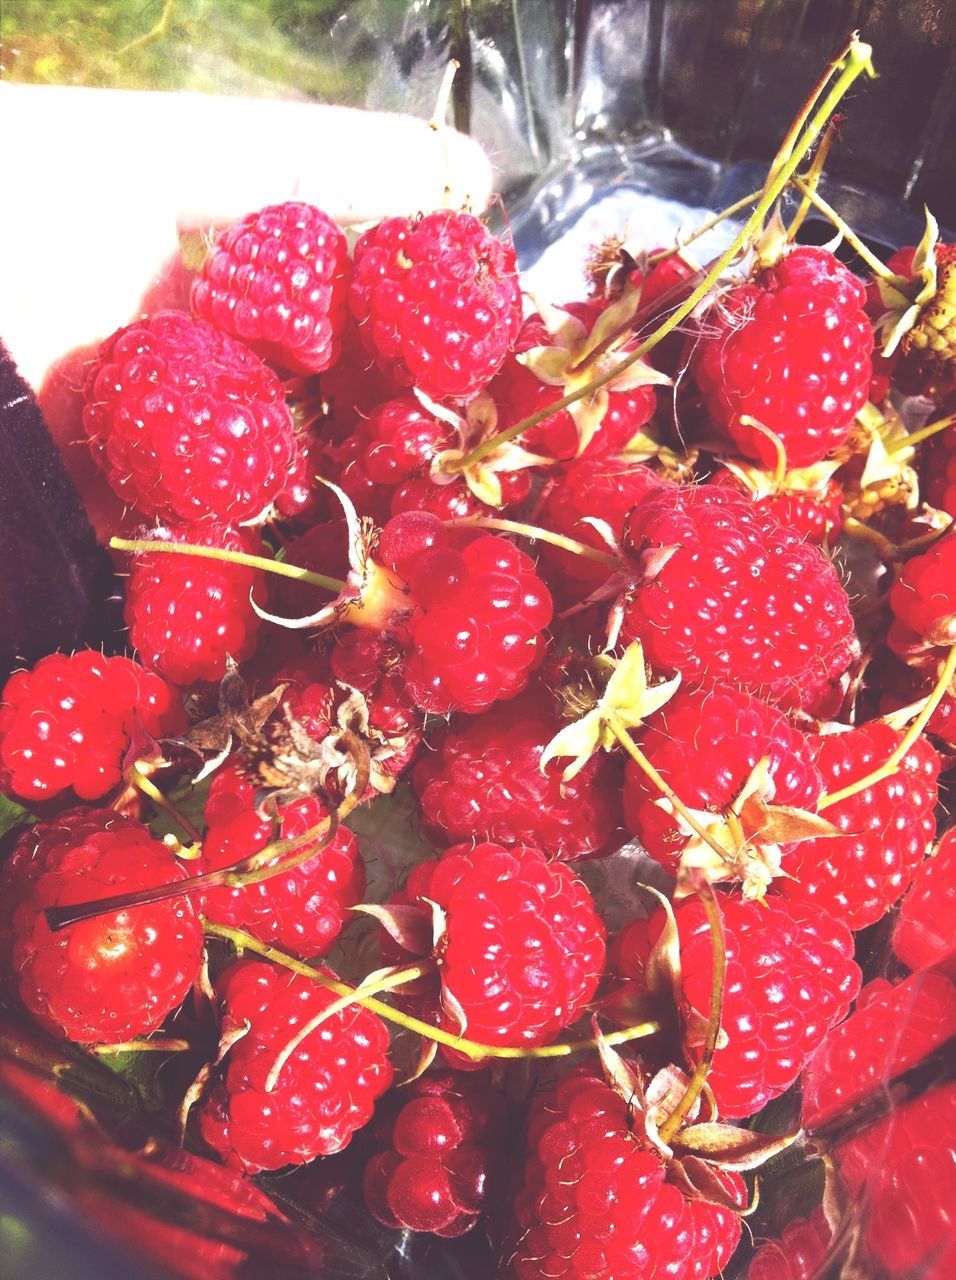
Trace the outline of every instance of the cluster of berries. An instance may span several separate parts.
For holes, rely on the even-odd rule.
[[[837,1185],[822,1209],[752,1254],[750,1277],[809,1276],[839,1252],[882,1277],[953,1274],[952,1089],[939,1085],[884,1117],[885,1084],[928,1064],[955,1029],[953,835],[937,840],[938,791],[956,744],[956,436],[956,356],[945,306],[951,249],[924,243],[865,281],[825,249],[766,239],[741,278],[709,280],[676,250],[596,265],[587,298],[525,314],[513,248],[467,212],[391,219],[364,233],[350,255],[343,234],[318,208],[290,202],[251,214],[216,238],[192,286],[192,313],[151,314],[108,338],[88,374],[84,422],[95,459],[145,526],[128,550],[128,656],[52,655],[7,680],[0,708],[0,786],[39,815],[0,867],[0,954],[6,988],[50,1034],[90,1047],[136,1044],[165,1026],[187,1036],[203,999],[219,1043],[191,1092],[187,1140],[245,1175],[284,1169],[349,1149],[359,1157],[366,1205],[383,1225],[450,1237],[478,1228],[495,1239],[501,1273],[517,1280],[706,1280],[726,1272],[751,1194],[743,1175],[793,1141],[739,1126],[784,1094]],[[363,831],[396,815],[399,786],[426,842],[402,883],[367,903]],[[600,889],[600,867],[631,866],[639,845],[661,890],[630,918]],[[893,962],[874,978],[859,934],[892,917]],[[525,1109],[490,1066],[533,1063],[541,1086]],[[411,1087],[392,1090],[407,1037],[389,1038],[393,1022],[425,1047]],[[845,1231],[834,1214],[873,1183],[863,1228]],[[678,308],[687,323],[663,342],[643,340]],[[841,550],[855,543],[870,576],[851,582]],[[902,421],[915,395],[931,425]],[[188,794],[203,796],[202,816],[181,813]],[[354,966],[373,943],[379,964]]]

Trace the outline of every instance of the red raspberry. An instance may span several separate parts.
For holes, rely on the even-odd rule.
[[[918,867],[909,891],[902,902],[892,937],[892,948],[897,957],[912,970],[919,970],[946,961],[948,970],[956,970],[956,960],[952,957],[956,949],[956,829],[951,829],[941,840],[934,856],[925,861]]]
[[[712,811],[716,816],[728,810],[761,760],[766,759],[773,790],[769,803],[813,810],[822,792],[821,776],[813,761],[810,740],[791,726],[780,712],[744,692],[725,686],[707,686],[694,690],[682,688],[662,709],[649,718],[640,748],[677,795],[691,809]],[[624,817],[649,854],[675,873],[688,838],[673,815],[660,805],[661,793],[634,762],[628,762],[624,798]]]
[[[930,549],[908,561],[902,569],[890,592],[890,603],[896,620],[930,646],[950,646],[956,643],[956,532],[950,532],[933,545]],[[891,648],[905,657],[908,646],[899,644],[893,629],[889,638]]]
[[[0,873],[0,953],[5,954],[7,971],[21,1000],[48,1030],[79,1042],[120,1043],[155,1031],[185,997],[199,972],[203,941],[198,912],[189,898],[173,898],[82,921],[52,933],[43,914],[46,908],[71,905],[124,892],[157,887],[187,878],[181,863],[141,825],[110,810],[73,809],[24,833]]]
[[[135,557],[127,587],[125,617],[130,630],[130,640],[145,666],[177,685],[187,686],[200,681],[218,681],[224,676],[228,656],[239,662],[251,656],[256,646],[261,621],[250,604],[250,592],[261,576],[251,569],[212,559],[162,553]],[[251,530],[236,530],[221,526],[202,526],[195,528],[156,529],[151,536],[162,541],[194,544],[261,556],[265,553],[261,538]]]
[[[444,931],[435,948],[441,959],[441,992],[450,993],[466,1020],[464,1033],[471,1041],[526,1048],[551,1042],[580,1015],[595,992],[604,965],[605,929],[587,889],[563,863],[551,862],[537,849],[519,846],[509,849],[490,842],[452,846],[438,859],[428,860],[413,868],[404,889],[392,897],[393,905],[418,905],[427,911],[434,902],[444,914]],[[414,997],[417,1006],[438,1017],[441,1025],[456,1032],[461,1029],[430,980],[426,992]],[[382,950],[386,963],[407,962],[409,953],[385,935]]]
[[[391,217],[363,235],[354,248],[355,273],[349,300],[362,340],[391,379],[403,386],[415,386],[433,398],[467,399],[479,392],[498,370],[516,336],[521,316],[521,299],[514,248],[492,236],[478,219],[465,213],[439,211],[414,219]]]
[[[271,1091],[267,1087],[271,1070],[296,1033],[338,998],[310,979],[258,961],[242,960],[224,971],[217,983],[225,1017],[234,1025],[249,1024],[249,1031],[229,1049],[223,1076],[202,1104],[199,1119],[200,1136],[230,1165],[251,1174],[306,1162],[345,1149],[355,1132],[371,1119],[376,1101],[391,1085],[393,1073],[388,1057],[389,1036],[382,1019],[360,1006],[351,1006],[329,1016],[296,1047],[283,1065]],[[321,968],[318,972],[331,978],[331,971]]]
[[[193,314],[252,348],[261,358],[296,373],[317,373],[329,367],[337,358],[347,317],[351,264],[344,234],[327,215],[309,204],[291,201],[248,214],[220,234],[191,290]]]
[[[83,421],[95,455],[118,495],[145,514],[172,522],[208,521],[235,524],[260,518],[281,491],[298,454],[293,425],[280,380],[246,347],[205,323],[175,312],[163,312],[117,331],[103,343],[86,382]]]
[[[754,1256],[745,1273],[745,1280],[816,1280],[825,1273],[822,1269],[829,1257],[832,1232],[823,1209],[820,1205],[808,1218],[791,1221],[782,1231],[779,1238],[765,1243]]]
[[[923,496],[929,504],[956,518],[956,426],[952,426],[935,437],[931,438],[920,451],[921,455],[923,479]],[[951,412],[955,406],[949,405]]]
[[[854,931],[876,922],[904,894],[935,836],[935,810],[940,758],[925,739],[920,738],[905,756],[897,773],[823,810],[822,816],[845,834],[838,837],[824,837],[802,841],[789,852],[783,867],[793,879],[776,880],[773,887],[784,897],[833,914]],[[848,731],[828,733],[817,739],[815,755],[827,792],[834,793],[878,768],[898,746],[903,735],[879,720]]]
[[[853,1107],[874,1095],[881,1095],[893,1079],[914,1067],[956,1033],[956,986],[941,973],[915,974],[895,987],[884,979],[875,979],[862,989],[854,1013],[830,1032],[804,1072],[802,1084],[802,1125],[809,1130],[850,1112]]]
[[[687,1194],[683,1184],[669,1181],[664,1161],[634,1123],[627,1102],[590,1069],[580,1067],[533,1101],[529,1129],[529,1154],[515,1201],[516,1241],[505,1259],[507,1276],[518,1280],[659,1280],[704,1280],[721,1274],[740,1240],[740,1218],[731,1210]],[[745,1205],[747,1191],[739,1174],[713,1171],[712,1175],[723,1191]]]
[[[364,1196],[370,1211],[387,1227],[429,1232],[445,1237],[457,1237],[470,1229],[488,1206],[494,1187],[495,1165],[503,1144],[506,1109],[503,1096],[491,1087],[486,1074],[472,1075],[443,1071],[429,1073],[394,1095],[380,1123],[376,1122],[376,1144],[384,1149],[368,1162],[364,1176]]]
[[[620,828],[619,771],[609,754],[596,753],[573,780],[562,782],[562,763],[552,761],[543,773],[539,766],[545,748],[561,725],[549,708],[547,697],[534,692],[446,730],[414,769],[413,784],[422,808],[423,830],[435,844],[444,845],[476,838],[504,844],[533,845],[554,858],[568,859],[610,853],[624,841]]]
[[[81,799],[92,800],[104,796],[120,783],[124,758],[137,726],[154,737],[173,733],[183,725],[183,714],[174,691],[166,682],[126,657],[105,657],[98,652],[82,651],[69,655],[53,654],[42,659],[30,670],[15,672],[5,685],[0,706],[0,758],[4,770],[3,788],[29,801],[47,800],[70,788]]]
[[[488,708],[493,702],[514,696],[525,687],[530,671],[541,662],[546,648],[542,632],[552,619],[552,601],[529,556],[503,538],[488,535],[476,537],[456,551],[438,517],[419,511],[393,518],[383,530],[377,553],[378,561],[409,584],[414,609],[403,625],[410,645],[405,671],[410,696],[421,710],[443,714],[459,709],[473,714]]]
[[[720,293],[703,318],[690,367],[713,419],[726,430],[742,454],[772,468],[777,459],[770,440],[740,419],[749,416],[783,441],[789,467],[802,467],[822,459],[847,440],[855,415],[866,404],[871,373],[872,331],[865,309],[866,289],[827,249],[800,246],[746,283]]]
[[[320,956],[329,950],[350,917],[350,909],[360,902],[365,890],[365,873],[355,835],[341,826],[331,843],[299,867],[251,885],[209,890],[204,897],[204,914],[214,922],[251,931],[257,939],[304,957]],[[255,811],[256,785],[235,762],[221,768],[213,779],[205,809],[205,819],[208,829],[203,844],[202,871],[224,868],[264,848],[273,837],[273,820]],[[280,820],[279,839],[289,839],[301,835],[321,822],[328,811],[317,796],[305,796],[292,803],[276,807]]]
[[[768,897],[762,904],[721,891],[718,900],[723,920],[727,964],[721,1025],[730,1042],[716,1051],[708,1081],[722,1116],[737,1119],[751,1116],[790,1087],[831,1028],[844,1018],[861,985],[861,973],[853,958],[853,936],[843,923],[821,912]],[[713,970],[713,943],[707,916],[697,897],[680,900],[675,909],[680,942],[684,1014],[693,1010],[706,1021],[710,1011]],[[614,943],[615,968],[622,976],[644,981],[647,960],[667,920],[661,907],[647,920],[635,921],[619,934]],[[684,1046],[692,1060],[700,1056],[699,1040]]]
[[[641,574],[625,594],[622,643],[642,639],[647,660],[661,671],[680,672],[686,680],[723,679],[781,704],[816,711],[849,666],[858,648],[848,598],[831,561],[741,495],[716,486],[681,485],[649,497],[631,515],[625,529],[624,546],[637,560]]]
[[[709,483],[728,487],[745,493],[764,510],[770,513],[779,525],[790,530],[806,541],[817,546],[834,543],[839,535],[843,524],[843,488],[836,480],[830,479],[822,489],[790,487],[773,488],[766,492],[755,492],[736,475],[725,468],[720,468],[710,479]]]

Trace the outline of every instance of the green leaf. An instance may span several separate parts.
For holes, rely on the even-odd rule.
[[[18,802],[7,796],[0,794],[0,837],[20,826],[25,826],[37,821],[37,817]]]

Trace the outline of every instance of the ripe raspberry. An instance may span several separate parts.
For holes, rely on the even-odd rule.
[[[558,474],[537,515],[537,522],[541,527],[577,540],[603,551],[610,550],[604,538],[587,520],[597,519],[609,525],[614,537],[621,541],[627,516],[646,497],[655,493],[667,483],[646,465],[612,458],[585,458],[571,464]],[[592,561],[541,541],[538,545],[543,574],[553,590],[566,598],[581,598],[602,585],[608,579],[609,569]]]
[[[282,489],[298,454],[293,425],[280,380],[246,347],[205,323],[175,312],[164,312],[121,329],[103,343],[86,382],[83,421],[96,457],[118,495],[145,514],[175,523],[207,521],[236,524],[260,518]]]
[[[383,530],[377,553],[378,561],[408,584],[414,609],[402,626],[410,646],[405,672],[409,694],[421,710],[442,714],[459,709],[473,714],[488,708],[494,701],[513,697],[525,687],[530,671],[541,662],[546,648],[542,632],[552,619],[552,601],[529,556],[501,537],[479,536],[455,550],[439,518],[421,511],[394,517]]]
[[[956,427],[952,427],[930,439],[920,451],[923,464],[923,495],[930,505],[956,518]]]
[[[293,372],[306,374],[324,371],[338,356],[348,313],[348,290],[351,278],[351,264],[344,234],[327,215],[309,204],[291,201],[248,214],[220,234],[191,290],[191,306],[196,316],[251,347],[261,358]]]
[[[144,665],[174,683],[184,687],[200,681],[219,681],[225,673],[228,656],[239,662],[251,656],[256,646],[261,621],[250,604],[250,592],[260,577],[254,570],[222,561],[161,553],[136,556],[132,564],[124,616],[130,629],[130,639]],[[251,530],[236,530],[221,526],[191,528],[156,529],[152,536],[161,541],[195,544],[261,556],[265,553],[261,538]]]
[[[173,898],[88,919],[52,933],[43,914],[46,908],[70,905],[133,890],[157,887],[187,878],[182,865],[138,823],[109,810],[73,809],[24,833],[0,873],[0,945],[10,982],[23,1002],[50,1032],[80,1042],[119,1043],[153,1032],[184,999],[199,971],[203,941],[198,912],[189,898]]]
[[[3,768],[3,788],[22,798],[35,801],[47,800],[70,788],[81,799],[92,800],[104,796],[121,782],[123,761],[137,726],[154,737],[173,733],[183,725],[183,714],[174,690],[161,679],[126,657],[105,657],[98,652],[82,651],[69,655],[53,654],[42,659],[30,670],[15,672],[5,685],[0,706],[0,758]]]
[[[948,646],[956,644],[956,533],[950,532],[933,545],[930,549],[908,561],[902,569],[890,592],[890,603],[897,622],[931,646]],[[893,628],[889,636],[890,647],[905,657],[907,645],[901,645]]]
[[[820,773],[814,765],[810,740],[790,725],[781,713],[742,691],[726,686],[706,686],[696,689],[682,689],[649,719],[641,740],[641,750],[682,801],[692,809],[711,811],[717,819],[737,799],[760,760],[767,760],[772,789],[769,803],[813,810],[823,790]],[[623,799],[626,822],[650,855],[675,874],[688,836],[674,815],[660,805],[661,793],[634,762],[628,761]],[[730,838],[726,842],[731,850],[737,842]]]
[[[821,488],[786,487],[753,490],[736,474],[725,468],[721,468],[709,479],[711,484],[726,486],[746,494],[764,510],[770,513],[778,524],[816,546],[835,543],[843,524],[842,502],[844,496],[842,486],[832,478]]]
[[[647,660],[660,671],[679,672],[690,682],[706,678],[725,680],[780,704],[818,711],[847,669],[858,648],[848,598],[831,561],[741,495],[716,486],[684,485],[669,488],[645,500],[628,519],[623,540],[641,573],[625,594],[622,643],[642,639]]]
[[[251,931],[258,940],[305,957],[321,956],[329,950],[350,917],[350,909],[361,901],[365,888],[365,871],[355,836],[347,828],[339,827],[331,843],[297,868],[251,885],[211,889],[204,895],[204,913],[211,921]],[[205,808],[205,819],[208,829],[203,844],[202,871],[211,871],[230,865],[263,849],[273,837],[273,821],[255,811],[256,785],[236,761],[223,766],[214,776]],[[328,811],[318,796],[310,795],[291,803],[276,806],[280,820],[279,839],[298,837],[321,822]]]
[[[848,1114],[853,1107],[872,1096],[882,1094],[895,1078],[912,1068],[956,1034],[956,986],[941,973],[915,974],[895,987],[884,979],[875,979],[862,989],[854,1013],[830,1032],[804,1072],[802,1084],[802,1123],[806,1129],[817,1128],[833,1119]]]
[[[721,292],[702,320],[690,367],[713,419],[726,430],[742,454],[772,468],[777,456],[767,437],[741,420],[748,416],[781,438],[789,467],[801,467],[819,461],[847,440],[855,414],[866,404],[871,373],[872,330],[865,311],[865,287],[826,249],[800,246],[746,283]]]
[[[897,957],[913,971],[946,962],[946,970],[956,970],[956,960],[952,959],[956,944],[956,829],[952,829],[942,839],[934,856],[925,861],[918,867],[909,891],[902,902],[892,937],[892,948]]]
[[[727,964],[721,1025],[730,1042],[716,1051],[708,1081],[722,1116],[737,1119],[751,1116],[790,1087],[831,1028],[843,1019],[860,987],[861,973],[853,958],[853,936],[843,923],[822,912],[769,897],[762,903],[745,900],[735,893],[719,892],[718,900],[723,920]],[[699,897],[680,900],[675,909],[680,942],[683,998],[681,1010],[685,1018],[690,1011],[706,1020],[710,1011],[713,970],[713,942],[707,918]],[[643,984],[649,956],[665,925],[665,912],[659,908],[649,919],[632,922],[615,940],[613,951],[617,973]],[[700,1043],[696,1040],[683,1046],[692,1060],[700,1057]]]
[[[432,902],[444,913],[443,932],[434,949],[441,959],[441,995],[431,979],[422,993],[413,997],[419,1008],[439,1018],[439,1025],[457,1032],[461,1028],[449,1012],[449,993],[464,1016],[467,1038],[482,1043],[526,1048],[551,1042],[579,1016],[595,991],[602,972],[605,952],[605,929],[587,889],[563,863],[551,862],[537,849],[519,846],[510,849],[491,843],[453,845],[438,859],[425,861],[413,868],[404,889],[392,897],[392,905],[419,905],[424,913]],[[382,937],[385,963],[406,963],[410,954],[389,936]]]
[[[422,808],[423,831],[438,846],[476,839],[511,845],[533,845],[552,857],[567,859],[610,853],[622,843],[618,768],[608,753],[596,753],[573,780],[562,782],[562,764],[552,761],[544,774],[539,766],[545,748],[561,726],[545,695],[535,690],[477,717],[448,728],[418,762],[412,780]]]
[[[792,1221],[785,1226],[778,1239],[766,1242],[755,1254],[745,1273],[745,1280],[816,1280],[826,1272],[822,1268],[829,1258],[832,1233],[821,1205],[808,1218]]]
[[[652,1280],[703,1280],[720,1275],[740,1240],[740,1219],[732,1210],[686,1194],[682,1183],[669,1181],[663,1157],[647,1141],[629,1113],[628,1103],[589,1068],[578,1068],[533,1101],[529,1129],[529,1153],[515,1202],[516,1240],[505,1255],[505,1274],[515,1280]],[[745,1205],[745,1185],[738,1174],[712,1170],[712,1176],[725,1193]]]
[[[393,1071],[387,1056],[390,1039],[383,1021],[361,1006],[351,1006],[329,1016],[296,1047],[283,1065],[271,1091],[267,1089],[269,1073],[294,1034],[338,998],[308,978],[256,961],[242,960],[228,968],[216,983],[225,1016],[233,1026],[249,1023],[249,1032],[230,1047],[223,1076],[203,1102],[199,1116],[199,1133],[227,1164],[250,1174],[305,1162],[345,1149],[354,1133],[371,1119],[376,1101],[391,1086]]]
[[[429,1232],[448,1238],[465,1234],[489,1206],[497,1164],[503,1146],[506,1109],[503,1095],[491,1087],[486,1074],[472,1075],[443,1071],[428,1073],[386,1101],[383,1116],[374,1123],[376,1145],[383,1149],[365,1166],[364,1197],[372,1214],[387,1227]]]
[[[876,922],[904,894],[935,836],[935,810],[940,758],[927,741],[921,737],[905,756],[897,773],[825,809],[822,815],[844,835],[805,840],[794,847],[785,860],[784,868],[793,879],[775,880],[774,889],[789,900],[833,914],[854,931]],[[815,743],[815,757],[827,792],[834,793],[878,768],[898,746],[903,735],[879,720],[852,730],[825,734]]]
[[[354,248],[355,273],[349,300],[363,342],[390,378],[401,386],[415,386],[434,399],[465,399],[477,394],[498,370],[516,336],[521,316],[521,301],[514,248],[492,236],[478,219],[465,213],[439,211],[414,219],[390,217],[363,235]]]

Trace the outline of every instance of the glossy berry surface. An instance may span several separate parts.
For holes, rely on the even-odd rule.
[[[798,1219],[787,1224],[776,1239],[768,1241],[760,1246],[744,1274],[747,1280],[816,1280],[822,1274],[821,1269],[830,1254],[831,1233],[823,1208],[819,1207],[807,1219]]]
[[[32,669],[14,673],[5,685],[0,706],[0,761],[2,765],[2,789],[27,800],[47,800],[69,789],[83,800],[99,799],[120,784],[125,757],[137,728],[154,737],[177,732],[184,723],[178,695],[163,679],[123,656],[107,658],[95,651],[79,651],[71,655],[52,654],[40,660]]]
[[[681,485],[649,497],[629,516],[623,543],[634,564],[634,581],[625,594],[622,643],[641,639],[648,662],[663,672],[680,672],[686,680],[715,679],[731,683],[786,706],[818,711],[832,696],[857,649],[848,597],[833,564],[822,552],[782,526],[740,494],[715,486]]]
[[[89,901],[127,891],[158,887],[187,878],[182,864],[141,825],[110,810],[73,809],[24,833],[0,874],[0,952],[5,957],[8,982],[32,1014],[52,1033],[83,1043],[121,1043],[156,1030],[185,997],[199,972],[204,937],[194,898],[172,898],[81,921],[54,932],[48,926],[43,910]]]
[[[941,840],[934,856],[925,860],[916,870],[911,887],[902,902],[892,936],[892,947],[896,956],[913,971],[949,960],[956,949],[956,830],[950,830]],[[951,960],[949,968],[956,967]]]
[[[956,644],[956,533],[950,532],[926,551],[908,561],[902,569],[890,592],[890,603],[896,619],[929,646]],[[896,648],[892,631],[889,639],[892,647]]]
[[[770,440],[743,419],[752,419],[780,437],[790,467],[801,467],[823,459],[846,440],[857,412],[867,403],[874,336],[865,311],[865,287],[826,249],[800,246],[746,283],[719,294],[705,315],[695,340],[691,371],[714,421],[727,431],[740,453],[773,468],[777,456]]]
[[[434,399],[466,399],[479,392],[499,368],[516,335],[522,312],[514,248],[492,236],[478,219],[466,213],[439,211],[416,218],[388,218],[363,235],[355,246],[355,272],[349,300],[362,342],[374,353],[381,369],[399,386],[415,386]]]
[[[181,313],[166,311],[119,330],[103,343],[86,380],[83,422],[95,456],[118,495],[145,515],[175,523],[218,522],[234,524],[260,518],[284,487],[298,454],[292,419],[279,378],[248,348],[202,321],[193,321]]]
[[[203,1101],[199,1117],[199,1133],[227,1164],[250,1173],[306,1162],[342,1150],[373,1114],[376,1101],[392,1082],[386,1026],[376,1015],[357,1005],[330,1015],[303,1039],[282,1066],[270,1091],[266,1084],[277,1059],[303,1027],[336,1000],[336,995],[309,979],[258,961],[239,961],[222,974],[217,984],[224,1015],[236,1026],[248,1021],[250,1030],[230,1048],[221,1078]],[[318,972],[331,978],[329,969]]]
[[[752,490],[727,468],[721,468],[710,478],[710,483],[726,486],[746,494],[781,525],[815,546],[833,545],[840,533],[843,523],[843,488],[837,481],[830,479],[824,486],[812,489],[785,485],[766,492]]]
[[[219,235],[190,294],[194,314],[253,349],[263,359],[296,373],[322,372],[337,359],[348,314],[348,290],[352,269],[344,234],[326,214],[309,204],[289,200],[245,216]]]

